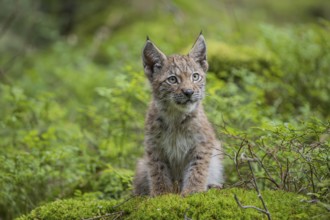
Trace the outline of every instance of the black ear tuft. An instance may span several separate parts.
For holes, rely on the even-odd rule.
[[[207,57],[207,53],[205,40],[201,32],[196,41],[193,47],[189,53],[188,56],[192,58],[195,62],[199,64],[205,72],[206,72],[208,68]]]
[[[150,41],[148,35],[147,37],[147,41],[142,52],[142,57],[144,69],[145,73],[151,82],[155,73],[160,70],[163,64],[166,59],[166,55],[164,54]]]

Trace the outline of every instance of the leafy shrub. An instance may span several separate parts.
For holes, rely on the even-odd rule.
[[[109,163],[107,168],[95,174],[92,178],[88,178],[84,183],[80,185],[81,188],[76,190],[74,194],[80,198],[85,198],[86,194],[90,196],[93,195],[93,192],[98,192],[95,194],[95,198],[100,199],[119,199],[128,195],[131,193],[132,180],[133,174],[132,170],[127,170],[125,169],[113,168]],[[85,192],[92,192],[92,194],[84,193]]]
[[[328,78],[328,55],[320,46],[326,44],[326,49],[330,39],[326,29],[311,25],[303,34],[299,28],[286,29],[281,32],[270,27],[264,26],[260,28],[262,39],[265,41],[260,51],[250,48],[240,49],[240,55],[234,55],[238,49],[222,43],[212,43],[216,46],[210,50],[210,66],[214,65],[215,75],[209,74],[206,104],[207,112],[218,130],[220,138],[224,143],[225,151],[228,157],[226,161],[227,166],[228,184],[241,185],[251,187],[251,175],[244,158],[247,157],[257,162],[254,167],[260,185],[264,188],[272,188],[303,193],[310,195],[312,199],[319,199],[325,203],[329,203],[329,157],[327,153],[330,149],[329,142],[329,117],[327,108],[330,91],[324,79]],[[322,83],[311,79],[315,77],[322,79]],[[318,98],[312,97],[312,93],[317,94]],[[311,47],[315,49],[300,49]]]
[[[248,134],[233,134],[224,128],[224,132],[227,142],[226,150],[229,156],[236,165],[229,170],[229,172],[237,171],[237,176],[230,175],[230,180],[236,184],[243,185],[251,188],[251,173],[247,171],[246,163],[247,159],[256,162],[254,166],[256,177],[259,183],[262,188],[270,188],[303,193],[309,195],[313,198],[329,203],[330,194],[329,187],[329,166],[328,168],[329,158],[328,151],[330,147],[328,139],[330,126],[329,122],[324,123],[319,121],[309,121],[298,127],[291,124],[264,124],[263,126],[254,128],[253,137]]]
[[[131,172],[115,168],[119,166],[131,169],[135,164],[135,155],[142,151],[142,134],[144,109],[146,105],[144,100],[147,94],[144,89],[145,83],[143,73],[135,72],[129,67],[121,70],[121,74],[112,79],[109,87],[99,87],[98,80],[92,81],[82,77],[72,83],[69,76],[63,76],[72,70],[73,66],[67,66],[65,71],[54,68],[54,75],[46,76],[42,74],[44,66],[36,66],[25,76],[27,80],[15,86],[1,85],[1,124],[0,161],[3,165],[0,169],[0,199],[0,215],[11,220],[15,215],[29,211],[41,202],[69,196],[78,190],[103,191],[102,198],[120,198],[130,186]],[[43,77],[56,79],[62,88],[58,93],[44,91],[43,84],[39,88],[32,83],[34,77],[42,82]],[[87,105],[76,104],[83,100],[88,99],[83,91],[92,87],[87,96],[94,100],[94,104]],[[141,107],[134,109],[132,105],[132,101]],[[69,99],[65,98],[71,91],[75,91]],[[114,167],[107,171],[110,162]],[[128,157],[132,159],[127,162]],[[91,68],[87,72],[95,69]],[[79,88],[79,84],[84,86]]]
[[[219,42],[215,41],[208,41],[208,58],[210,65],[210,71],[216,74],[220,79],[227,80],[230,78],[232,73],[234,69],[244,69],[256,72],[261,75],[267,71],[269,72],[274,64],[271,55],[268,51],[258,50],[258,49],[246,46],[234,46]]]
[[[330,49],[329,22],[324,22],[325,29],[317,25],[304,26],[276,31],[271,27],[265,26],[260,29],[263,36],[262,40],[267,48],[269,49],[276,58],[278,65],[277,71],[281,81],[282,89],[279,86],[274,92],[269,92],[269,96],[273,97],[278,96],[281,98],[280,109],[281,113],[290,112],[308,107],[316,112],[321,112],[325,117],[329,117],[329,113],[330,93],[330,87],[327,82],[330,80],[328,72],[330,71],[330,56],[328,52]],[[291,106],[287,104],[291,102]]]

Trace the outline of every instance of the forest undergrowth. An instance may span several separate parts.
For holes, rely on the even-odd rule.
[[[131,192],[131,183],[136,161],[143,153],[143,132],[145,112],[151,97],[149,86],[143,72],[140,54],[147,34],[168,54],[175,53],[185,53],[191,46],[185,42],[193,42],[202,27],[208,48],[208,57],[210,69],[207,76],[207,89],[204,104],[207,114],[223,144],[225,152],[225,188],[239,187],[254,190],[256,181],[261,190],[277,190],[302,194],[306,203],[316,204],[328,213],[330,208],[330,83],[330,25],[327,14],[317,20],[309,14],[299,15],[299,21],[287,14],[289,22],[283,22],[275,12],[291,6],[284,2],[264,4],[257,0],[253,1],[257,8],[253,9],[245,5],[220,3],[212,8],[210,0],[201,6],[197,1],[166,1],[151,4],[150,8],[142,8],[130,1],[121,4],[113,2],[105,7],[103,2],[81,6],[75,5],[71,26],[65,22],[69,15],[61,14],[64,1],[30,4],[30,0],[23,0],[15,12],[15,5],[9,4],[0,9],[4,18],[1,23],[0,43],[0,71],[0,219],[10,219],[29,212],[42,204],[60,199],[77,198],[89,198],[112,201],[127,198]],[[295,7],[308,10],[312,7],[308,0],[299,2]],[[269,6],[274,8],[273,14],[264,13]],[[316,1],[312,4],[323,6],[321,1]],[[250,17],[254,9],[259,12]],[[201,19],[193,19],[197,13]]]

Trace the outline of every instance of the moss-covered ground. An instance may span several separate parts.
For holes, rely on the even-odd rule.
[[[96,200],[74,199],[60,200],[46,204],[37,208],[27,215],[18,218],[18,220],[26,220],[45,219],[49,220],[72,219],[142,219],[242,219],[266,219],[266,215],[259,212],[254,209],[241,209],[233,198],[235,193],[243,205],[250,205],[262,208],[261,203],[257,196],[256,192],[252,190],[245,190],[237,188],[231,189],[217,190],[213,189],[205,193],[194,194],[184,198],[178,195],[170,194],[153,198],[145,197],[136,197],[123,202],[112,200]],[[266,190],[261,193],[267,205],[273,219],[328,219],[330,215],[324,208],[317,204],[310,205],[306,200],[305,196],[295,194],[282,191],[278,191]]]

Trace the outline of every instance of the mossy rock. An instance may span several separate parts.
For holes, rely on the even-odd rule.
[[[251,205],[261,207],[261,203],[254,190],[236,189],[212,190],[205,193],[196,194],[183,198],[178,195],[165,195],[154,198],[144,197],[137,197],[129,200],[121,204],[120,201],[112,200],[96,200],[90,201],[74,199],[60,200],[40,206],[27,215],[18,218],[19,220],[52,219],[50,220],[65,219],[83,219],[94,218],[98,216],[104,216],[97,219],[183,219],[187,218],[196,219],[266,219],[265,215],[253,209],[243,209],[239,208],[234,199],[234,194],[236,194],[243,205]],[[314,217],[318,219],[329,219],[330,213],[320,205],[302,202],[308,198],[301,195],[279,191],[274,191],[268,190],[262,192],[263,197],[267,205],[273,219],[310,219]]]
[[[210,71],[216,73],[217,76],[222,79],[226,79],[230,73],[233,69],[238,69],[242,68],[257,72],[263,73],[271,71],[275,64],[275,61],[271,54],[267,51],[263,51],[263,50],[246,46],[235,46],[216,41],[207,41],[208,45],[208,58],[210,69]]]

